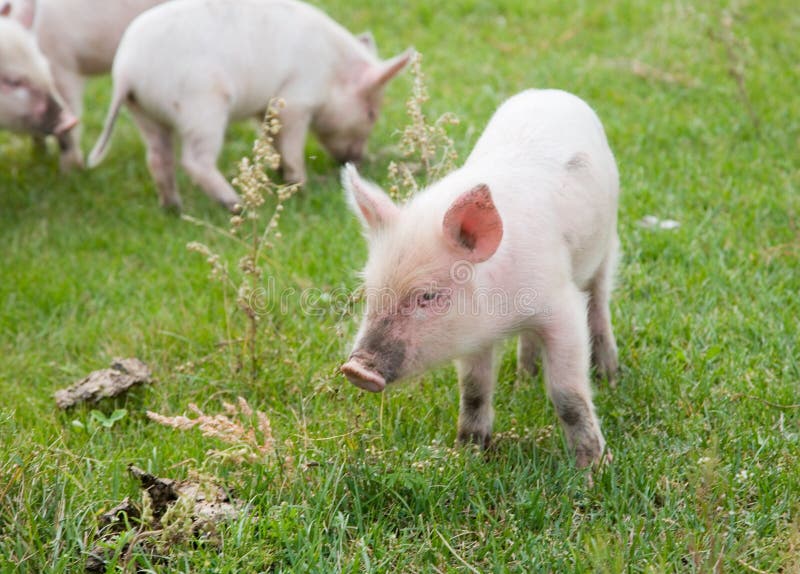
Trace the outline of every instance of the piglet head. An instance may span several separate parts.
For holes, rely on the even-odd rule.
[[[399,207],[377,186],[360,178],[354,167],[350,165],[343,170],[343,181],[352,207],[364,225],[369,246],[368,262],[364,270],[365,312],[352,352],[341,370],[354,385],[366,390],[379,392],[392,382],[418,374],[440,363],[477,350],[487,336],[483,317],[474,300],[476,270],[478,265],[494,255],[503,237],[502,221],[486,185],[479,184],[468,187],[446,206],[423,205],[413,200],[405,206]]]
[[[384,88],[408,63],[413,51],[408,51],[386,61],[380,61],[372,55],[373,48],[365,48],[370,54],[370,59],[358,63],[336,80],[325,103],[313,118],[312,127],[320,142],[335,159],[343,163],[360,161],[364,154],[368,138],[378,118],[383,100]]]
[[[66,132],[77,124],[77,119],[69,111],[55,88],[48,62],[40,51],[33,35],[23,24],[31,25],[32,17],[29,12],[23,12],[20,18],[15,18],[12,11],[9,15],[0,17],[0,127],[17,131],[41,134],[60,134]],[[8,8],[1,8],[0,15],[8,11]]]

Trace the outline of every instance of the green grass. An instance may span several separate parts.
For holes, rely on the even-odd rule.
[[[615,461],[588,488],[583,473],[575,471],[541,381],[516,381],[512,345],[506,347],[496,399],[498,447],[487,455],[453,451],[458,394],[453,368],[444,368],[383,396],[363,394],[335,374],[355,330],[355,319],[301,313],[299,294],[289,298],[287,313],[272,312],[264,340],[263,370],[255,383],[229,368],[228,355],[214,350],[225,337],[221,287],[208,281],[204,260],[184,247],[198,239],[231,256],[234,248],[212,233],[160,212],[135,128],[125,115],[119,123],[108,159],[96,171],[61,175],[54,154],[36,158],[27,139],[0,133],[0,570],[8,572],[80,572],[93,538],[97,515],[137,489],[124,468],[130,462],[165,476],[184,477],[192,467],[218,473],[250,504],[247,516],[221,530],[221,547],[177,545],[170,563],[153,566],[163,572],[700,572],[800,572],[800,408],[800,388],[800,100],[798,96],[800,17],[792,1],[742,2],[732,31],[750,44],[744,51],[746,86],[761,125],[756,131],[729,71],[725,47],[707,32],[718,28],[724,5],[714,1],[688,11],[686,4],[623,0],[602,3],[512,0],[376,2],[332,0],[319,3],[352,31],[372,29],[385,56],[413,45],[424,54],[433,114],[452,111],[463,119],[455,134],[464,158],[494,109],[507,97],[527,87],[558,87],[580,94],[599,112],[618,160],[623,188],[619,228],[624,252],[612,311],[624,369],[618,388],[597,385],[596,404]],[[343,201],[335,165],[311,142],[310,185],[287,204],[274,272],[280,286],[354,289],[366,253],[357,223]],[[204,453],[221,445],[196,433],[179,433],[147,421],[145,409],[177,415],[192,401],[211,413],[239,394],[270,415],[281,455],[292,455],[292,467],[216,465]],[[139,356],[154,368],[158,383],[98,407],[105,412],[125,407],[129,414],[111,428],[85,433],[71,423],[90,419],[90,407],[58,412],[51,394],[118,356]],[[393,84],[371,144],[375,158],[364,167],[365,175],[384,182],[411,81],[405,76]],[[99,133],[108,99],[109,81],[93,81],[87,99],[85,150]],[[228,217],[181,176],[185,212],[223,226]],[[232,129],[221,164],[232,177],[236,160],[248,151],[254,131],[245,125]],[[646,213],[681,221],[677,231],[654,231],[636,225]],[[212,355],[184,373],[177,366]]]

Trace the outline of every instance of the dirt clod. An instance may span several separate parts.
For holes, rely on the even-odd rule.
[[[156,561],[168,560],[171,545],[192,540],[203,540],[213,544],[216,524],[237,518],[243,510],[243,502],[230,496],[227,490],[210,480],[195,479],[179,480],[157,477],[132,464],[127,469],[139,482],[143,493],[143,505],[126,498],[118,505],[98,517],[97,541],[88,556],[85,566],[86,572],[104,572],[115,551],[120,536],[127,536],[130,541],[124,545],[122,563],[130,559],[135,546]]]
[[[54,396],[58,407],[65,409],[82,402],[96,403],[105,398],[112,397],[125,393],[132,387],[136,385],[152,383],[151,372],[147,365],[137,358],[128,358],[124,359],[115,359],[110,368],[94,371],[68,388],[57,391]]]

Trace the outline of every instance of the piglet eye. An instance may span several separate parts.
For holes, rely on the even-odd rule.
[[[427,307],[433,303],[437,297],[437,291],[429,291],[419,294],[417,300],[417,304],[421,307]]]
[[[0,81],[4,86],[11,89],[15,89],[20,87],[24,84],[22,79],[6,78],[2,78]]]
[[[377,118],[377,114],[375,110],[369,109],[368,112],[368,118],[370,122],[374,122]]]

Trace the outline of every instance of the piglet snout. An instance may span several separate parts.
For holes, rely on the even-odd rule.
[[[65,133],[74,128],[79,122],[78,118],[72,114],[63,110],[53,130],[54,135],[60,135]]]
[[[363,364],[356,358],[351,357],[340,369],[342,373],[346,376],[351,383],[364,390],[372,392],[379,392],[383,391],[386,385],[385,379],[381,374],[374,370],[369,368]]]
[[[342,146],[335,150],[331,150],[332,154],[337,161],[343,165],[350,163],[359,164],[364,158],[366,147],[366,141],[358,141],[360,142]]]

